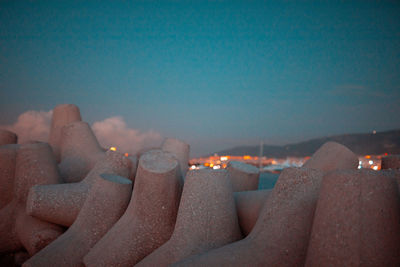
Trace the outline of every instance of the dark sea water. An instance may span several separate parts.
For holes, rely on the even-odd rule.
[[[274,186],[279,176],[279,174],[267,172],[263,172],[265,173],[260,173],[259,185],[258,189],[272,189]]]

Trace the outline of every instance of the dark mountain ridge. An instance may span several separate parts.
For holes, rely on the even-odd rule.
[[[331,141],[337,142],[346,146],[356,154],[361,155],[365,155],[369,154],[374,155],[378,155],[386,153],[391,154],[400,154],[400,129],[383,132],[339,135],[324,137],[282,146],[266,145],[263,146],[263,156],[279,158],[292,157],[303,157],[312,155],[318,148],[326,142]],[[219,155],[245,155],[258,156],[260,147],[258,146],[242,146],[216,152]]]

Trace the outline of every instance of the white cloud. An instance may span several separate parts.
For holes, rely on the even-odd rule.
[[[50,127],[52,114],[52,111],[44,112],[46,111],[27,111],[20,115],[15,123],[11,125],[0,125],[0,128],[6,129],[12,131],[18,135],[18,143],[22,143],[26,142],[30,140],[45,141],[47,142],[49,134]]]
[[[122,117],[112,117],[101,121],[93,123],[92,128],[100,143],[103,147],[108,148],[112,146],[117,147],[117,151],[126,152],[133,154],[144,148],[156,147],[160,146],[163,138],[160,134],[154,131],[142,132],[136,129],[128,128],[125,121]]]
[[[112,146],[117,147],[118,151],[134,154],[142,149],[161,146],[160,145],[163,139],[161,135],[158,132],[152,131],[143,132],[137,129],[129,128],[122,117],[112,117],[93,123],[92,128],[99,142],[104,148],[108,148]],[[18,136],[18,142],[23,143],[30,140],[35,140],[47,142],[51,123],[52,111],[28,111],[21,114],[13,125],[0,125],[0,128],[6,129],[16,133]]]

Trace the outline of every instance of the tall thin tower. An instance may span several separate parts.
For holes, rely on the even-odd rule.
[[[261,140],[260,143],[259,158],[259,169],[261,172],[262,167],[262,163],[263,151],[263,140]]]

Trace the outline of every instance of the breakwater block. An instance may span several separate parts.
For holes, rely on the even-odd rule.
[[[110,230],[90,251],[84,258],[84,262],[86,266],[132,266],[141,260],[164,243],[170,238],[174,228],[182,190],[183,182],[180,174],[178,162],[173,154],[159,150],[151,150],[140,156],[132,197],[128,207],[124,214],[120,219]]]
[[[65,226],[71,226],[77,217],[96,178],[99,174],[104,173],[112,174],[128,178],[130,174],[131,162],[128,158],[118,152],[111,151],[107,151],[104,158],[98,161],[93,168],[82,181],[75,183],[70,183],[47,185],[39,185],[33,186],[30,190],[27,201],[27,214],[31,215],[37,218]]]
[[[308,161],[304,163],[303,167],[308,168],[317,169],[325,171],[330,171],[338,169],[357,169],[359,163],[358,158],[353,152],[346,147],[338,143],[334,142],[327,142],[318,149]]]
[[[303,266],[305,259],[314,213],[323,176],[323,172],[319,170],[303,168],[286,168],[281,174],[273,190],[267,199],[256,223],[250,234],[244,239],[206,253],[190,257],[182,261],[175,264],[174,266]]]
[[[237,213],[240,227],[244,236],[246,236],[250,233],[254,226],[265,203],[267,199],[271,194],[272,190],[256,190],[252,191],[235,192],[234,194]]]
[[[38,266],[42,267],[51,266],[64,266],[68,267],[75,266],[83,266],[83,258],[94,244],[111,228],[124,212],[129,202],[132,190],[132,182],[128,179],[118,176],[110,174],[100,174],[95,178],[92,189],[89,194],[76,220],[70,228],[62,235],[23,264],[24,267]]]
[[[235,192],[254,190],[257,190],[259,182],[259,169],[251,165],[242,162],[236,161],[229,161],[227,168],[232,184],[234,193]]]
[[[57,162],[60,162],[61,158],[61,139],[62,127],[70,123],[77,121],[82,121],[79,108],[75,105],[71,104],[61,104],[56,106],[53,110],[50,130],[49,137],[49,143],[51,146],[56,157]]]
[[[0,210],[0,253],[4,253],[17,251],[24,247],[32,256],[63,233],[62,227],[35,218],[26,214],[26,201],[29,190],[32,186],[39,184],[54,184],[62,182],[52,150],[48,144],[37,142],[38,143],[20,145],[16,153],[15,179],[13,187],[13,200]]]
[[[398,189],[394,172],[378,172],[370,170],[342,170],[327,174],[324,178],[316,211],[307,256],[306,266],[400,266],[400,206]]]
[[[105,157],[105,153],[99,144],[89,125],[85,122],[77,121],[63,126],[61,136],[61,162],[59,165],[61,175],[65,182],[69,183],[81,181],[94,166],[97,162]]]
[[[18,138],[16,134],[10,131],[4,129],[0,129],[0,146],[8,144],[16,144],[18,140]]]
[[[400,169],[400,155],[391,155],[389,156],[383,157],[382,160],[381,165],[381,169]]]
[[[189,172],[186,179],[175,227],[174,231],[170,240],[156,250],[139,263],[138,266],[168,266],[173,263],[192,255],[205,252],[212,249],[217,248],[240,239],[241,235],[238,223],[231,183],[227,170],[199,170]]]

